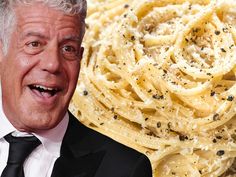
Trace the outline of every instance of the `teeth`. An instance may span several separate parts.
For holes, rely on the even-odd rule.
[[[34,85],[34,87],[45,90],[52,91],[57,91],[59,89],[55,88],[52,88],[46,87],[39,85]]]

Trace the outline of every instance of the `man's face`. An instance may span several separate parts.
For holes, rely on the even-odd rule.
[[[82,48],[80,47],[81,37],[81,25],[79,17],[66,15],[62,11],[54,10],[39,3],[28,6],[20,6],[15,8],[16,16],[16,24],[10,39],[7,55],[0,54],[2,95],[3,97],[3,110],[10,121],[18,130],[25,131],[34,131],[50,129],[57,125],[63,118],[67,110],[69,102],[73,94],[77,81],[79,72],[80,60],[82,53]]]

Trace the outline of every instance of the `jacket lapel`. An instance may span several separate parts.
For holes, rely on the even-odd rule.
[[[104,155],[103,151],[101,151],[96,153],[92,153],[79,157],[75,158],[71,158],[61,157],[58,159],[57,160],[54,166],[52,177],[93,177],[95,174],[97,170]]]
[[[94,139],[92,142],[94,134],[91,134],[90,130],[79,122],[70,112],[70,118],[68,127],[62,143],[61,150],[61,155],[55,162],[51,177],[93,177],[95,174],[106,152],[102,150],[99,151],[99,143],[93,144]]]

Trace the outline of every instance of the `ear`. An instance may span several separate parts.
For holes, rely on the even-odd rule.
[[[80,52],[79,55],[81,61],[84,51],[84,47],[81,47],[80,50]]]
[[[0,41],[0,63],[2,63],[4,55],[3,52],[3,44],[1,40]]]
[[[1,40],[0,41],[0,92],[1,90],[1,82],[2,68],[2,63],[4,58],[3,49],[3,44]]]

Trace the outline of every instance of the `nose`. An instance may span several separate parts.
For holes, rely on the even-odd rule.
[[[46,48],[43,53],[43,55],[40,61],[40,64],[41,70],[46,71],[53,74],[58,74],[60,72],[61,62],[60,58],[59,51],[57,43],[53,42],[54,43],[49,44]]]

